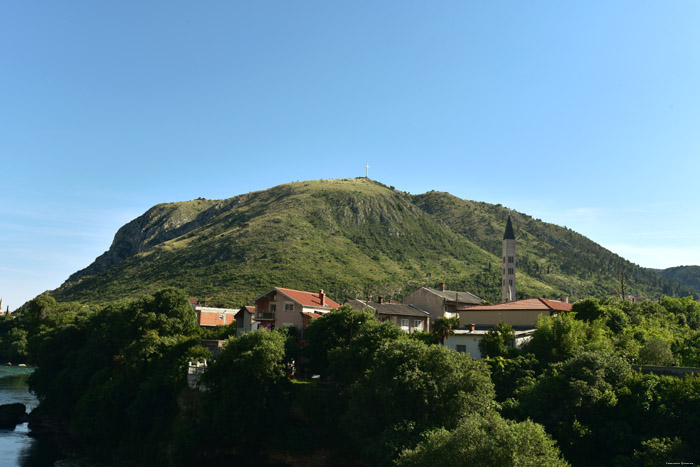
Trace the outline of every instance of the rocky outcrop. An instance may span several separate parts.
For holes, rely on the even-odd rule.
[[[20,403],[8,404],[0,405],[0,429],[13,429],[18,424],[28,421],[25,405]]]
[[[206,224],[228,205],[230,200],[208,200],[200,198],[192,201],[160,204],[155,206],[142,215],[123,226],[118,230],[108,251],[99,256],[91,265],[71,275],[63,285],[78,282],[81,278],[99,273],[122,261],[147,250],[157,245],[190,232]]]

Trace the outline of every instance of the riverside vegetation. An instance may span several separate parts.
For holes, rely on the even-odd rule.
[[[685,286],[652,270],[635,265],[568,228],[556,226],[497,205],[460,199],[442,191],[412,195],[363,178],[296,182],[223,200],[196,200],[158,205],[119,229],[110,249],[87,268],[72,275],[60,288],[50,293],[59,301],[98,304],[150,294],[166,286],[178,287],[195,297],[214,297],[209,303],[216,306],[236,306],[253,300],[274,283],[301,290],[315,290],[321,283],[327,294],[338,301],[370,295],[398,299],[426,284],[446,282],[452,290],[466,290],[495,303],[499,298],[502,230],[510,213],[518,237],[518,291],[526,296],[586,298],[624,292],[651,297],[697,295],[700,291],[691,280]]]
[[[292,330],[252,332],[230,340],[202,377],[207,391],[190,390],[185,381],[187,361],[211,358],[200,342],[201,332],[183,291],[165,289],[140,299],[92,307],[59,303],[45,295],[30,302],[14,319],[3,321],[3,338],[22,335],[7,328],[24,331],[27,344],[3,340],[3,349],[26,348],[28,362],[38,365],[29,382],[40,401],[37,414],[59,422],[65,438],[89,456],[133,464],[188,465],[201,462],[250,464],[427,466],[431,465],[522,466],[660,465],[669,462],[700,462],[700,377],[676,378],[632,371],[631,363],[700,365],[700,306],[691,299],[663,298],[660,303],[588,299],[575,304],[573,313],[541,319],[531,342],[522,352],[507,347],[502,337],[511,332],[504,324],[489,336],[484,347],[492,358],[479,361],[437,345],[437,337],[422,333],[407,335],[389,323],[379,323],[372,314],[343,307],[314,320],[306,331],[307,345],[299,347]],[[288,363],[297,362],[299,378],[288,380]]]

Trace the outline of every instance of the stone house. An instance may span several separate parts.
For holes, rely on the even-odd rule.
[[[459,317],[457,309],[482,304],[482,299],[468,292],[458,291],[446,290],[445,283],[441,283],[437,289],[425,287],[422,287],[404,298],[402,302],[406,305],[411,305],[418,309],[423,310],[429,313],[431,322],[438,318],[449,317]]]
[[[346,303],[354,309],[360,311],[366,308],[371,309],[379,321],[383,322],[388,321],[393,323],[407,333],[422,331],[429,331],[429,322],[430,314],[426,311],[420,309],[412,305],[408,305],[383,301],[381,297],[378,302],[372,302],[360,300],[350,300]]]

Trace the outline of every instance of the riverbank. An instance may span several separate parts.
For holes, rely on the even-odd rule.
[[[15,466],[22,467],[42,467],[55,464],[61,457],[52,442],[48,440],[35,438],[30,435],[28,423],[24,422],[11,429],[0,429],[0,465],[11,467]],[[34,369],[30,367],[8,366],[0,366],[0,405],[16,403],[25,404],[28,413],[39,404],[35,396],[28,391],[27,380]]]

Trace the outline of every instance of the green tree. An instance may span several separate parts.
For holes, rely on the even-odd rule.
[[[571,314],[562,314],[555,317],[540,317],[537,322],[536,329],[531,340],[523,349],[534,354],[540,362],[559,362],[569,359],[582,350],[603,350],[608,351],[613,348],[613,344],[607,335],[603,325],[598,321],[592,323],[576,320]]]
[[[516,411],[519,419],[531,418],[535,421],[544,425],[548,432],[552,434],[558,442],[567,459],[577,465],[597,465],[606,464],[617,450],[626,430],[608,422],[623,422],[612,415],[618,402],[618,392],[624,388],[631,371],[629,364],[614,353],[585,351],[566,361],[554,364],[529,388],[525,388],[519,395],[519,405]]]
[[[575,314],[576,319],[591,322],[604,316],[604,311],[597,299],[593,298],[587,298],[587,299],[577,302],[572,305],[572,310]]]
[[[643,364],[665,366],[675,365],[677,363],[675,358],[671,349],[671,343],[653,335],[643,345],[639,352],[639,363]]]
[[[187,361],[210,355],[198,342],[199,331],[194,313],[182,291],[165,289],[136,301],[115,303],[96,313],[78,313],[73,319],[42,331],[35,337],[32,357],[38,364],[30,379],[30,386],[40,399],[39,412],[50,414],[65,423],[70,434],[75,437],[94,454],[130,457],[141,462],[152,462],[167,442],[171,423],[178,411],[177,396],[186,385],[185,378]],[[52,314],[41,314],[35,311],[34,316],[41,320],[48,320]]]
[[[208,418],[211,431],[218,440],[238,446],[257,446],[261,443],[271,443],[278,427],[285,414],[287,385],[285,366],[285,334],[260,329],[246,334],[238,338],[232,338],[201,379],[208,389],[204,395],[204,408]]]
[[[492,406],[494,393],[488,370],[484,363],[440,346],[428,345],[410,338],[386,341],[375,354],[374,362],[364,375],[351,389],[348,409],[340,422],[350,441],[374,462],[388,462],[404,449],[414,447],[418,442],[423,431],[440,427],[455,428],[461,419],[470,414],[483,414]]]
[[[506,323],[501,321],[494,327],[489,330],[480,341],[478,345],[482,358],[493,358],[507,355],[513,347],[515,336],[512,326]]]
[[[528,420],[518,423],[506,420],[495,413],[489,413],[484,416],[468,416],[452,432],[442,428],[429,432],[423,441],[414,449],[404,450],[396,461],[397,467],[431,467],[435,466],[456,467],[462,466],[485,467],[497,466],[501,467],[562,467],[569,464],[563,460],[555,443],[540,425]]]
[[[374,354],[384,341],[396,339],[405,337],[405,333],[391,322],[379,322],[369,310],[358,311],[346,305],[314,320],[306,330],[307,344],[306,352],[310,357],[312,370],[321,374],[326,378],[340,382],[346,386],[353,383],[371,364]]]
[[[455,328],[459,327],[459,320],[456,318],[448,318],[444,317],[442,318],[438,318],[433,322],[432,327],[432,332],[435,334],[439,341],[440,345],[444,345],[445,339],[452,335]]]

